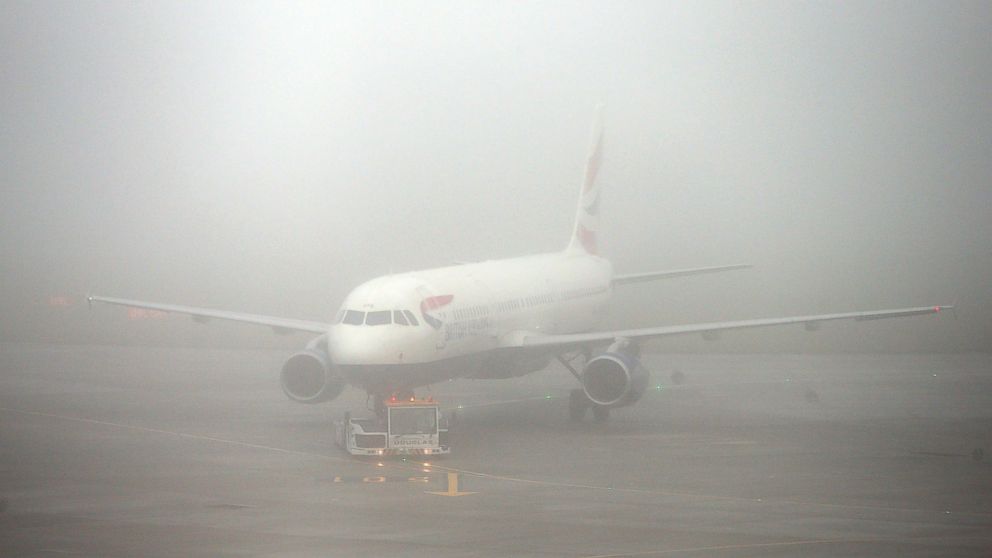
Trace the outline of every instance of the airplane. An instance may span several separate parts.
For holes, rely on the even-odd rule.
[[[595,122],[570,240],[564,251],[450,266],[378,277],[358,286],[347,295],[332,321],[320,322],[91,295],[87,301],[190,315],[197,321],[220,319],[273,327],[277,332],[294,331],[318,333],[302,350],[287,358],[279,375],[284,393],[295,402],[311,404],[334,400],[349,384],[366,390],[380,408],[387,397],[411,397],[415,388],[454,378],[496,379],[517,377],[546,368],[555,358],[573,374],[580,384],[569,395],[569,418],[581,421],[589,408],[596,420],[607,420],[610,410],[635,404],[647,389],[650,373],[639,363],[640,346],[649,339],[698,333],[709,339],[721,331],[800,324],[813,331],[824,321],[897,318],[938,313],[953,306],[942,305],[600,331],[595,328],[606,313],[614,288],[635,283],[751,267],[740,264],[617,275],[598,249],[600,190],[597,179],[603,155],[602,110]]]

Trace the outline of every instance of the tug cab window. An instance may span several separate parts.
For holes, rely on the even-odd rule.
[[[402,435],[425,434],[436,435],[438,430],[437,411],[434,407],[422,408],[418,407],[401,408],[389,408],[389,432],[394,435]]]

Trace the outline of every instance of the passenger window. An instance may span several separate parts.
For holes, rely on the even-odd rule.
[[[409,322],[400,310],[393,310],[393,322],[399,325],[403,325],[404,326],[409,325]]]
[[[390,324],[392,315],[391,311],[385,310],[387,311],[378,311],[370,312],[366,315],[365,324],[371,326],[383,325]]]
[[[347,310],[344,316],[343,321],[344,324],[355,325],[361,325],[364,321],[365,317],[365,313],[360,311],[351,310]]]
[[[406,316],[409,321],[410,325],[417,326],[419,325],[419,323],[415,316],[408,310],[403,310],[403,314]]]

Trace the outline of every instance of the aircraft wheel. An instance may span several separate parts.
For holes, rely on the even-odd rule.
[[[574,389],[570,391],[569,398],[569,417],[572,422],[581,422],[585,416],[586,410],[590,403],[584,392],[580,389]]]
[[[605,406],[593,404],[593,416],[596,422],[604,422],[608,420],[610,412],[610,408]]]

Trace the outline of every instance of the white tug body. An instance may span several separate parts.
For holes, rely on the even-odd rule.
[[[383,403],[381,412],[374,418],[353,418],[346,412],[344,420],[335,422],[336,443],[354,456],[431,455],[443,455],[451,453],[447,440],[448,428],[437,401],[430,399],[400,399],[392,397]]]

